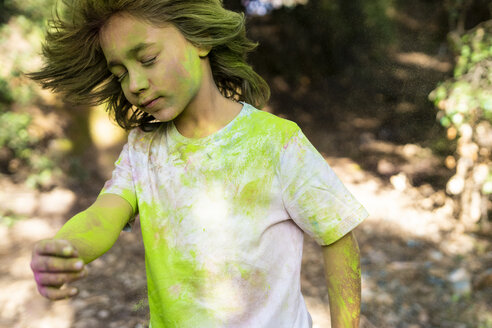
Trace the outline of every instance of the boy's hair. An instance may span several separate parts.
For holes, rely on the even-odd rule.
[[[149,126],[145,124],[154,120],[152,116],[140,110],[127,101],[117,80],[107,67],[106,61],[100,45],[99,31],[110,17],[117,13],[124,12],[158,27],[166,23],[171,23],[178,28],[187,40],[196,46],[210,47],[209,59],[211,66],[214,80],[220,91],[225,97],[247,102],[259,108],[264,106],[271,94],[268,85],[246,62],[246,54],[256,48],[257,44],[246,38],[244,15],[224,9],[221,0],[62,0],[64,7],[62,16],[55,10],[56,18],[51,18],[43,49],[45,64],[41,70],[27,74],[32,79],[40,82],[43,87],[61,93],[69,102],[93,105],[108,103],[108,109],[119,125],[125,129]]]

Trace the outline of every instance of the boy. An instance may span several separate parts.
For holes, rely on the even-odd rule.
[[[222,8],[220,1],[118,0],[101,2],[93,0],[69,3],[72,21],[57,20],[59,29],[48,35],[45,53],[49,64],[40,72],[31,75],[46,87],[60,91],[73,100],[96,102],[109,101],[109,107],[120,124],[131,131],[112,176],[93,205],[68,221],[53,239],[41,241],[35,247],[31,264],[41,294],[52,300],[76,295],[77,291],[62,285],[85,276],[84,266],[107,251],[115,242],[121,230],[139,213],[145,249],[151,327],[310,327],[312,323],[300,291],[300,266],[302,254],[303,231],[314,237],[323,248],[333,327],[358,327],[360,308],[360,266],[358,246],[351,230],[365,218],[366,212],[347,190],[294,123],[256,109],[250,103],[260,107],[269,97],[266,83],[245,63],[245,53],[253,49],[244,32],[243,17]]]

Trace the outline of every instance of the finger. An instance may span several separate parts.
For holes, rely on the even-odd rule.
[[[77,288],[72,287],[61,289],[60,288],[38,285],[38,290],[41,295],[51,300],[59,300],[68,298],[73,296],[77,294],[78,292]]]
[[[43,240],[39,242],[35,245],[35,253],[43,255],[53,255],[63,257],[78,257],[78,252],[69,241],[60,239],[46,239],[48,240]]]
[[[76,273],[49,273],[37,272],[35,275],[35,279],[37,283],[44,286],[57,287],[61,287],[63,284],[75,281],[84,277],[87,276],[87,270],[83,270]]]
[[[66,240],[56,239],[46,239],[48,240],[43,240],[37,243],[34,248],[34,253],[42,255],[51,255],[63,257],[77,257],[78,253],[71,243]]]
[[[31,267],[34,272],[77,272],[81,271],[84,267],[84,262],[79,258],[62,258],[51,256],[41,256],[39,255],[32,258]]]

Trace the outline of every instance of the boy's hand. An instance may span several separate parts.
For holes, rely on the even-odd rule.
[[[79,290],[71,287],[61,288],[67,283],[77,280],[86,276],[88,271],[85,268],[84,262],[78,255],[78,253],[71,243],[65,240],[51,239],[36,242],[32,255],[31,266],[37,285],[38,290],[41,295],[51,300],[57,300],[71,297],[77,294]]]

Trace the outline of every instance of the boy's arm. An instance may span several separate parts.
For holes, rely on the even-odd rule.
[[[359,246],[352,231],[334,243],[327,246],[322,247],[326,277],[328,289],[332,328],[359,328],[361,299],[361,282],[360,259]]]
[[[51,300],[63,299],[75,295],[78,291],[74,288],[62,288],[68,283],[80,279],[86,275],[85,264],[104,254],[115,242],[120,232],[133,214],[133,210],[130,204],[122,197],[112,194],[103,194],[88,209],[72,217],[60,230],[54,238],[40,241],[35,244],[32,256],[31,266],[40,294]]]
[[[83,259],[86,264],[102,255],[111,248],[116,241],[120,233],[126,224],[131,218],[133,210],[130,204],[123,198],[114,194],[102,194],[89,208],[73,217],[59,230],[53,239],[61,239],[69,241],[75,248],[78,252],[79,257]]]

